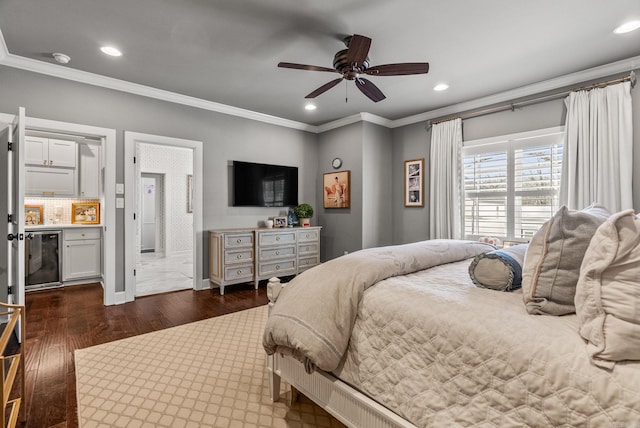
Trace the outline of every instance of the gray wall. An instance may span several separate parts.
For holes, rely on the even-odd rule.
[[[393,175],[392,168],[389,164],[392,157],[393,147],[392,143],[391,132],[388,128],[368,123],[363,123],[363,175],[362,180],[363,198],[362,233],[363,237],[362,248],[368,248],[392,244],[393,224],[392,200],[393,190],[392,181]]]
[[[331,166],[331,160],[338,156],[344,163],[338,171],[350,170],[350,186],[351,208],[323,209],[323,192],[318,191],[316,201],[317,223],[323,226],[321,237],[321,256],[322,262],[341,255],[346,251],[351,252],[362,248],[362,188],[362,157],[363,123],[360,122],[322,133],[318,137],[318,190],[322,188],[323,174],[336,171]]]
[[[262,208],[235,208],[229,206],[229,159],[298,166],[300,175],[300,202],[310,202],[317,212],[311,222],[322,226],[322,261],[369,246],[406,243],[429,238],[429,132],[423,122],[390,130],[367,122],[356,123],[318,135],[171,103],[0,66],[0,112],[14,113],[20,105],[26,107],[28,116],[117,129],[117,182],[124,182],[123,136],[124,130],[204,141],[204,186],[203,191],[204,229],[258,226],[268,217],[280,214],[285,210]],[[564,123],[564,107],[562,99],[514,110],[463,120],[463,138],[469,140],[560,125]],[[351,170],[351,209],[323,209],[322,204],[322,173],[332,172],[331,161],[335,156],[343,159],[342,170]],[[425,208],[404,208],[404,160],[425,158]],[[640,92],[637,88],[631,91],[635,107],[633,114],[636,129],[634,133],[634,195],[637,210],[640,206]],[[118,274],[116,290],[122,292],[124,281],[124,250],[123,211],[118,209],[117,261],[116,266]],[[208,240],[205,232],[204,243],[203,277],[208,278]]]
[[[236,208],[228,206],[227,161],[232,160],[258,161],[299,167],[301,200],[315,200],[317,171],[317,136],[310,133],[175,104],[55,78],[0,65],[0,113],[16,113],[19,106],[25,107],[28,116],[109,128],[117,129],[117,182],[124,183],[124,130],[203,141],[204,184],[203,189],[203,230],[232,227],[256,227],[269,216],[278,215],[282,210],[265,208]],[[117,210],[117,231],[116,291],[124,291],[124,222],[122,210]],[[208,238],[205,232],[204,245],[203,276],[208,279]]]
[[[394,129],[392,133],[393,143],[393,151],[392,155],[393,163],[393,187],[392,191],[393,197],[393,244],[400,244],[429,239],[429,178],[430,170],[429,155],[430,133],[426,127],[426,123],[418,123]],[[425,195],[425,202],[424,207],[404,207],[404,161],[417,159],[425,157],[425,179],[424,183]]]

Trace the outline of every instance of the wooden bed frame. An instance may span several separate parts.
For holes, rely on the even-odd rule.
[[[269,376],[270,398],[274,401],[280,400],[280,389],[281,379],[349,427],[354,428],[416,428],[416,426],[404,419],[349,385],[328,373],[318,370],[311,374],[307,374],[302,363],[291,357],[277,354],[267,357],[267,369]],[[281,290],[285,285],[277,278],[271,278],[267,286],[267,294],[269,301],[269,308],[272,308]]]

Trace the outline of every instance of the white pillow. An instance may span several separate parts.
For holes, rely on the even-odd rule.
[[[580,326],[580,334],[587,342],[587,350],[594,363],[600,367],[611,368],[617,361],[632,360],[640,360],[640,216],[636,216],[633,210],[626,210],[612,216],[598,228],[584,256],[575,297],[575,304]]]
[[[526,253],[522,277],[523,297],[528,313],[533,314],[562,315],[575,313],[574,298],[581,265],[585,252],[593,235],[599,226],[610,216],[610,212],[602,205],[594,204],[580,211],[569,210],[564,206],[536,232],[530,243]]]

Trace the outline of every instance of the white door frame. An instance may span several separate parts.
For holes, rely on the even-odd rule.
[[[102,246],[103,258],[103,279],[104,295],[103,299],[104,305],[112,305],[119,303],[116,294],[116,211],[115,207],[116,155],[116,130],[112,129],[58,121],[36,118],[27,116],[25,120],[25,126],[27,130],[33,130],[66,133],[100,139],[102,140],[101,147],[104,171],[103,203],[102,212],[103,234]],[[0,122],[13,121],[14,115],[6,114],[0,114]]]
[[[133,132],[125,131],[125,145],[124,149],[125,169],[125,300],[129,302],[135,300],[135,277],[134,273],[137,253],[140,251],[136,244],[137,221],[135,217],[136,201],[136,182],[134,161],[136,144],[141,143],[180,147],[193,149],[193,255],[194,259],[193,268],[193,289],[199,290],[204,288],[202,279],[203,271],[203,224],[202,207],[203,145],[201,141],[190,140]]]

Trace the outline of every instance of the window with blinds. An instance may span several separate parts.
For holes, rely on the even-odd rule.
[[[494,138],[464,142],[463,154],[463,179],[464,195],[463,214],[464,234],[467,239],[476,239],[482,236],[498,237],[504,240],[528,241],[544,222],[558,210],[558,196],[560,181],[563,143],[563,128],[560,127]]]

